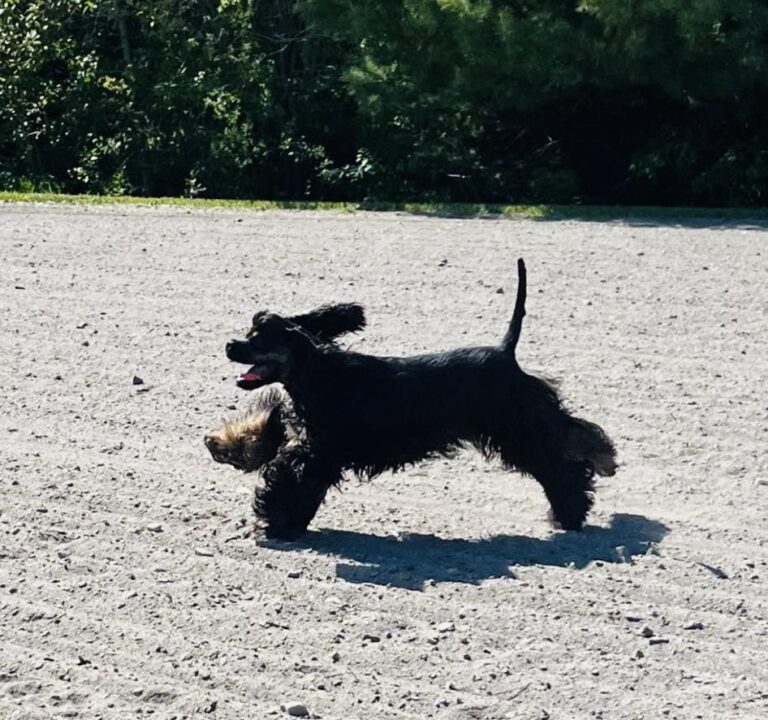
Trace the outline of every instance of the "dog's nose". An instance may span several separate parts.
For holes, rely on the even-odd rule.
[[[217,442],[215,438],[210,435],[205,435],[204,440],[205,444],[209,451],[214,452],[217,448]]]
[[[248,359],[246,351],[249,343],[233,339],[225,345],[225,349],[226,355],[229,360],[236,362],[247,362]]]

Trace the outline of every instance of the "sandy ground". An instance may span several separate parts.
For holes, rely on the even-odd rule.
[[[768,249],[765,228],[744,226],[429,219],[395,214],[348,214],[2,205],[0,209],[0,488],[0,718],[287,718],[282,706],[296,702],[321,719],[442,718],[451,720],[625,718],[768,718]],[[202,433],[249,406],[222,349],[260,307],[292,312],[335,300],[363,301],[371,324],[354,346],[373,353],[402,354],[496,341],[503,335],[514,301],[515,259],[522,254],[529,267],[529,303],[519,354],[523,366],[559,378],[571,408],[603,425],[616,440],[623,466],[616,477],[602,483],[590,525],[583,534],[556,533],[546,522],[546,501],[537,485],[466,454],[333,493],[302,543],[258,543],[246,537],[252,479],[208,459]]]

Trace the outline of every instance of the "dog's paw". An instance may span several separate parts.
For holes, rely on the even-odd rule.
[[[270,524],[264,529],[264,535],[266,539],[287,542],[295,541],[301,538],[306,532],[306,527],[288,526],[277,526]]]
[[[285,522],[275,522],[275,520],[270,521],[262,517],[257,516],[252,525],[252,537],[259,540],[290,542],[300,539],[306,532],[306,526],[299,526]]]

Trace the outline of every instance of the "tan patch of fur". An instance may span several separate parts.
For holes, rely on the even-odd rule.
[[[230,447],[236,445],[238,440],[243,437],[255,437],[261,435],[271,414],[263,411],[249,414],[242,418],[226,422],[222,427],[208,434],[225,447]]]

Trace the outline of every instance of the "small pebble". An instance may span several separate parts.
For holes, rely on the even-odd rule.
[[[144,380],[138,376],[134,375],[132,381],[133,385],[142,385],[144,384]]]
[[[214,557],[214,552],[206,548],[197,547],[195,550],[195,554],[200,556],[209,557]]]
[[[158,524],[153,524],[146,526],[146,528],[149,532],[158,533],[162,532],[163,528],[161,524],[157,523]]]
[[[295,717],[306,717],[310,714],[307,708],[303,703],[295,702],[290,702],[281,704],[280,708],[289,715]]]
[[[640,633],[642,637],[647,638],[651,638],[654,636],[654,632],[650,627],[646,626],[644,626]]]

